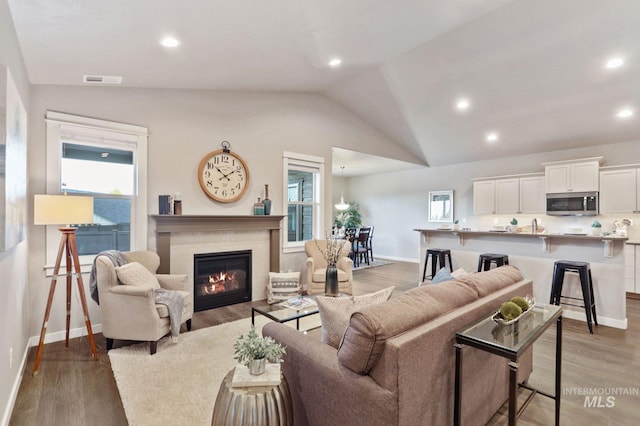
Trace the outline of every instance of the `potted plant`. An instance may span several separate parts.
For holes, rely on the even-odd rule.
[[[452,229],[454,230],[452,231],[457,231],[459,227],[459,221],[457,218],[456,220],[454,220]]]
[[[598,220],[594,220],[594,221],[591,226],[592,230],[592,235],[595,236],[599,236],[601,232],[601,224]]]
[[[273,362],[278,362],[282,355],[286,353],[285,348],[270,337],[260,337],[257,333],[253,325],[246,336],[242,335],[237,339],[234,345],[235,360],[247,367],[251,375],[259,375],[264,373],[265,369],[266,361]]]

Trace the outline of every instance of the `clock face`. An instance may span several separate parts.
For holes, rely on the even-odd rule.
[[[237,200],[242,197],[248,188],[249,180],[249,171],[245,162],[239,155],[223,149],[209,153],[205,156],[200,163],[198,171],[198,176],[200,185],[207,196],[214,200],[221,202],[232,202]]]

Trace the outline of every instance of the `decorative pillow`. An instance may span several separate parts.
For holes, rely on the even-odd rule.
[[[463,268],[459,268],[451,273],[451,276],[455,279],[468,274]]]
[[[454,280],[455,279],[449,271],[445,268],[441,268],[435,275],[431,280],[432,284],[438,284],[442,282]]]
[[[267,300],[269,304],[277,303],[301,295],[300,276],[300,272],[291,272],[283,273],[269,272],[269,280],[267,286]]]
[[[125,285],[131,285],[141,287],[148,287],[156,289],[161,288],[157,279],[150,271],[141,264],[137,262],[132,262],[115,268],[118,280]]]
[[[322,341],[337,349],[344,334],[348,326],[351,315],[356,311],[365,307],[381,303],[389,299],[396,286],[392,286],[385,289],[372,293],[359,296],[337,297],[316,296],[316,300],[319,310],[322,326]]]

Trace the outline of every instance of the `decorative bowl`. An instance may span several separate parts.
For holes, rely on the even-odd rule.
[[[520,315],[513,319],[508,321],[504,319],[500,313],[500,310],[498,309],[492,318],[495,323],[502,325],[510,325],[515,323],[526,316],[532,312],[536,304],[535,300],[536,299],[528,295],[523,298],[527,301],[528,305],[529,303],[529,308]]]

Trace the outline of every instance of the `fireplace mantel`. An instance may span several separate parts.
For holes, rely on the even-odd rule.
[[[233,231],[268,231],[270,235],[270,271],[278,273],[280,266],[280,223],[284,216],[278,215],[268,215],[260,216],[248,215],[244,216],[232,215],[153,215],[149,216],[156,222],[156,249],[160,259],[160,266],[157,273],[170,273],[170,250],[171,234],[179,232]]]

